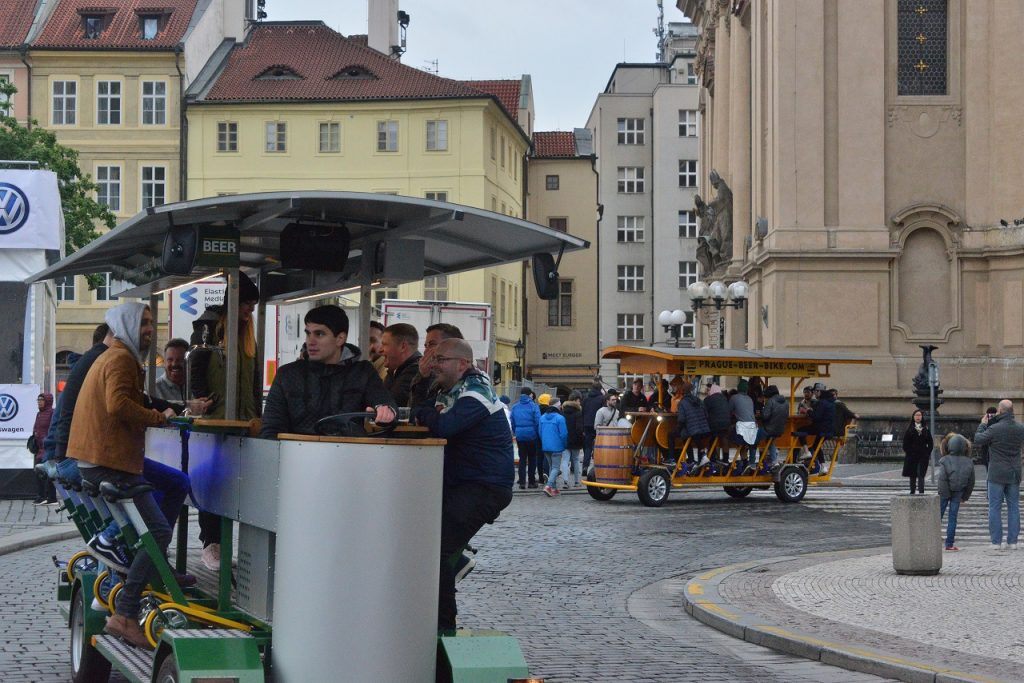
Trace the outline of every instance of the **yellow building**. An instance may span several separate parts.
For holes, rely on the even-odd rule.
[[[152,205],[184,199],[181,180],[181,93],[226,35],[241,36],[244,22],[240,3],[217,0],[199,5],[196,0],[163,0],[158,7],[140,0],[118,0],[97,5],[86,0],[60,0],[48,6],[28,44],[30,115],[56,134],[60,143],[78,151],[80,167],[98,184],[97,199],[108,206],[119,222]],[[90,291],[82,277],[58,281],[58,365],[69,351],[79,352],[91,346],[91,335],[107,308],[118,302],[113,297],[122,287],[108,275],[103,286]]]
[[[525,162],[532,118],[529,76],[517,81],[459,82],[408,67],[367,46],[365,37],[345,37],[319,22],[267,22],[253,27],[246,41],[214,57],[186,93],[188,199],[246,192],[301,190],[341,190],[385,193],[439,199],[523,218]],[[503,365],[516,360],[514,346],[522,337],[522,267],[517,264],[440,277],[375,293],[378,299],[389,297],[493,303],[497,362]]]

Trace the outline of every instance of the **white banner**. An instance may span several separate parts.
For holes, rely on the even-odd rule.
[[[0,439],[19,439],[25,442],[31,434],[36,416],[38,412],[37,398],[40,393],[39,386],[34,384],[0,384]]]
[[[39,170],[12,170],[0,169],[0,249],[61,249],[61,202],[55,172]]]

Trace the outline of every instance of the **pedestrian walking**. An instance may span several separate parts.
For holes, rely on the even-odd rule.
[[[582,401],[582,415],[585,441],[583,455],[582,472],[584,477],[589,470],[596,440],[596,429],[594,425],[597,413],[605,404],[605,396],[600,379],[595,379],[588,394]]]
[[[955,545],[955,536],[958,514],[961,503],[966,502],[972,493],[975,485],[974,461],[969,457],[971,443],[961,435],[955,434],[944,440],[946,453],[938,462],[936,476],[937,489],[940,499],[940,520],[948,508],[949,513],[945,541],[945,550],[954,552],[959,550]]]
[[[548,476],[544,491],[548,496],[555,496],[559,493],[557,482],[560,471],[566,483],[569,479],[569,459],[567,450],[569,435],[565,419],[560,410],[561,402],[556,396],[549,399],[540,420],[539,432],[541,444],[548,467]]]
[[[30,451],[34,457],[34,465],[43,462],[44,456],[44,443],[54,411],[53,406],[54,399],[51,393],[40,393],[37,398],[38,413],[35,418],[32,436],[29,440]],[[36,475],[37,493],[34,505],[52,505],[57,503],[55,487],[52,481],[48,478]]]
[[[538,404],[533,400],[533,391],[525,386],[521,391],[520,399],[511,409],[511,425],[518,448],[519,454],[518,475],[518,485],[520,489],[526,489],[528,480],[529,488],[538,488],[537,477],[539,467],[540,449],[538,429],[541,415]]]
[[[984,415],[975,435],[975,444],[989,447],[989,461],[987,485],[990,541],[994,549],[1017,549],[1020,524],[1019,511],[1019,499],[1021,476],[1021,453],[1024,442],[1024,427],[1014,419],[1012,401],[1004,399],[998,403],[996,416]],[[1003,543],[1002,506],[1005,500],[1007,511],[1007,534]]]
[[[581,457],[585,444],[583,412],[580,404],[581,396],[578,391],[572,391],[563,406],[562,411],[568,432],[567,447],[569,462],[569,469],[571,476],[564,483],[565,488],[579,488],[582,484]]]
[[[911,423],[904,434],[903,443],[903,448],[905,455],[902,472],[902,476],[910,478],[910,493],[924,493],[924,480],[933,446],[933,440],[932,435],[923,421],[923,411],[918,409],[913,412]]]

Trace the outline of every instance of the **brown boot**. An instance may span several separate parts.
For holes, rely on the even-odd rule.
[[[140,648],[148,650],[153,650],[141,627],[135,619],[132,619],[119,614],[114,614],[106,619],[105,632],[111,635],[119,637],[131,645]]]

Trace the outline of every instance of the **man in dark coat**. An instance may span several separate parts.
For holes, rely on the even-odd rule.
[[[396,406],[371,363],[360,359],[360,349],[347,343],[348,317],[339,306],[327,305],[311,309],[304,317],[306,342],[309,360],[297,360],[279,368],[267,398],[260,435],[264,438],[276,438],[279,433],[314,434],[317,421],[324,417],[342,413],[367,411],[377,423],[388,424],[396,419]]]
[[[764,392],[765,401],[761,412],[763,429],[766,436],[769,440],[769,464],[774,470],[779,464],[777,459],[778,451],[774,440],[784,433],[787,425],[789,414],[789,402],[779,391],[776,385],[770,385]]]
[[[1004,399],[998,403],[996,416],[984,415],[975,435],[975,444],[989,447],[989,464],[987,476],[990,539],[993,548],[1017,549],[1020,522],[1019,513],[1019,497],[1022,468],[1021,456],[1024,443],[1024,426],[1015,420],[1012,401]],[[1002,506],[1004,499],[1007,507],[1007,536],[1004,544],[1002,533]]]
[[[592,459],[596,436],[595,419],[597,412],[604,406],[605,398],[602,385],[600,380],[595,380],[582,403],[582,415],[584,431],[584,447],[582,471],[585,476],[588,471]]]
[[[650,409],[651,405],[650,401],[643,392],[644,385],[643,380],[638,378],[632,382],[632,390],[624,393],[621,400],[620,407],[624,413],[646,411]]]
[[[419,340],[417,330],[412,325],[404,323],[396,323],[385,328],[382,339],[382,353],[388,370],[383,384],[390,393],[399,407],[410,407],[411,386],[413,381],[419,373],[419,362],[421,355],[417,349]]]
[[[722,461],[728,461],[729,435],[731,423],[731,412],[727,398],[718,384],[710,384],[703,404],[707,414],[709,426],[711,431],[712,439],[717,438]],[[714,457],[713,453],[709,455]]]

